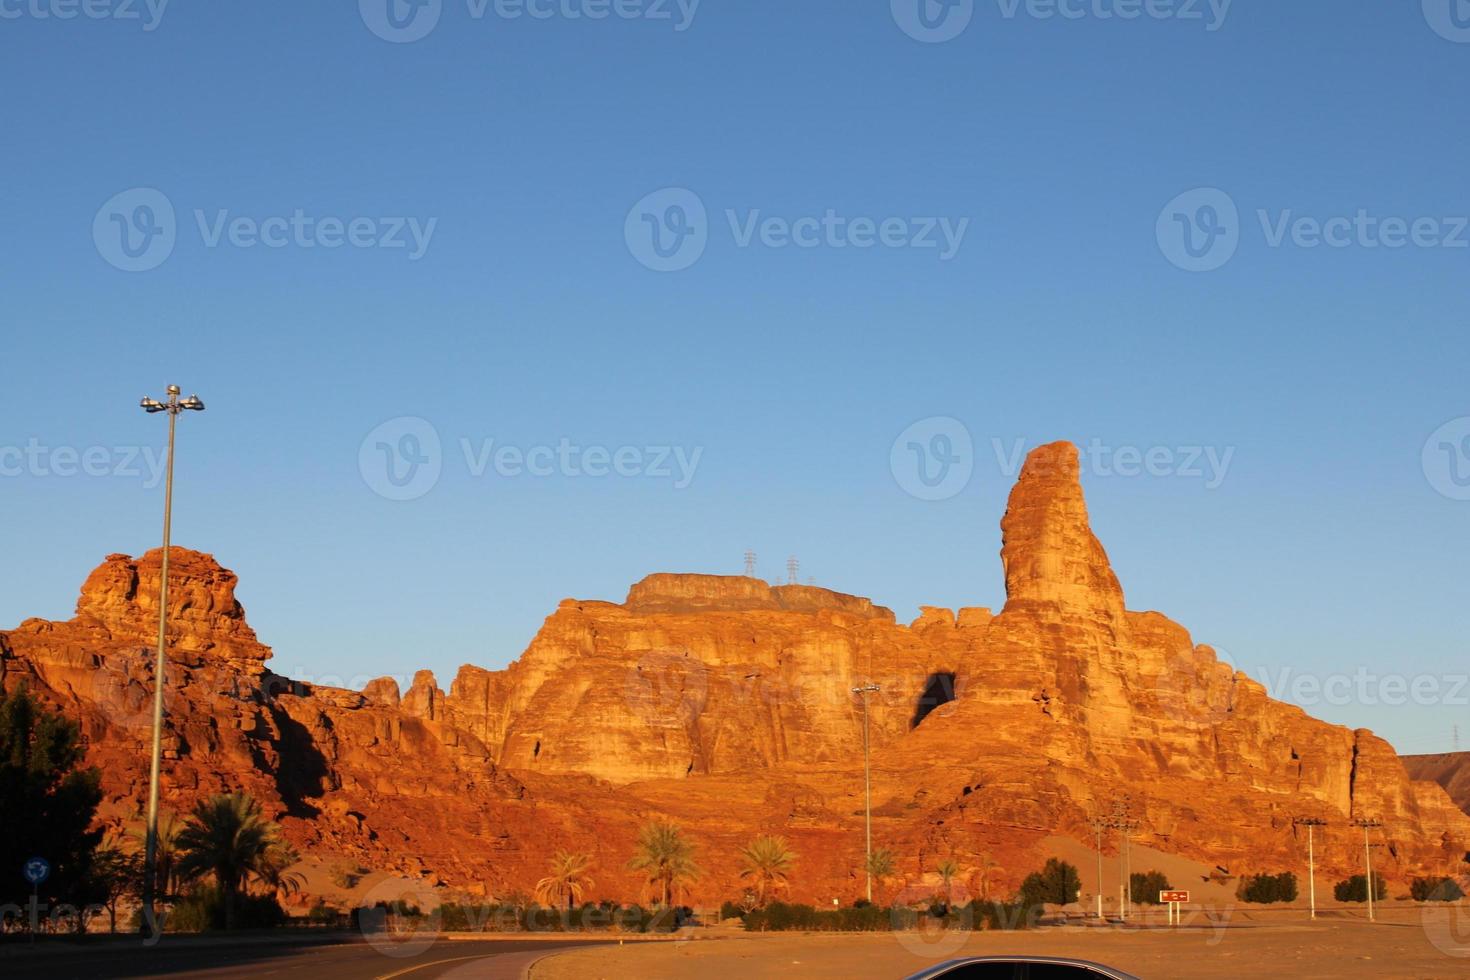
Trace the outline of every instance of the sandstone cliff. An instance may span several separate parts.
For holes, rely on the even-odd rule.
[[[1303,856],[1292,818],[1324,817],[1317,853],[1325,876],[1355,870],[1360,841],[1348,822],[1364,815],[1384,821],[1384,870],[1395,878],[1462,863],[1470,844],[1470,820],[1436,783],[1413,780],[1388,744],[1367,731],[1330,726],[1275,700],[1160,613],[1132,611],[1087,518],[1074,446],[1059,442],[1029,456],[1003,518],[1004,608],[926,609],[909,625],[866,598],[723,575],[654,575],[634,585],[623,603],[564,600],[518,660],[502,671],[463,666],[446,691],[425,671],[405,690],[386,678],[358,692],[309,686],[273,674],[234,594],[235,577],[207,555],[176,549],[171,566],[166,804],[181,811],[200,793],[244,787],[265,801],[301,846],[484,895],[529,890],[555,849],[592,852],[600,894],[628,898],[640,892],[625,864],[639,824],[655,815],[678,819],[696,840],[705,872],[689,898],[713,902],[739,893],[736,847],[762,831],[788,834],[801,856],[792,895],[805,901],[856,898],[862,885],[862,703],[850,689],[871,681],[875,840],[896,853],[901,874],[916,882],[940,855],[958,859],[973,890],[988,858],[1000,864],[990,888],[1002,891],[1046,858],[1051,836],[1091,841],[1090,817],[1124,804],[1138,823],[1135,842],[1239,873],[1297,868]],[[24,682],[80,719],[106,783],[109,820],[131,817],[144,795],[159,555],[112,556],[88,578],[72,621],[28,621],[0,637],[0,676],[7,687]]]
[[[1470,751],[1438,754],[1403,756],[1401,760],[1412,779],[1433,782],[1443,787],[1455,804],[1470,814]]]

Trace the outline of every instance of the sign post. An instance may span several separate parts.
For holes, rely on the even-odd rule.
[[[1168,904],[1168,924],[1176,926],[1182,923],[1182,905],[1190,902],[1190,892],[1181,890],[1165,890],[1159,892],[1159,904]]]
[[[39,884],[43,882],[48,878],[51,869],[48,861],[43,858],[36,856],[26,861],[23,867],[23,874],[25,878],[32,886],[32,893],[30,915],[31,936],[30,941],[34,943],[36,934],[39,929],[39,913],[38,890]]]

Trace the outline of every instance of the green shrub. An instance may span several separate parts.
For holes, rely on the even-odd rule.
[[[1276,875],[1264,874],[1243,877],[1237,888],[1237,897],[1244,902],[1263,904],[1295,901],[1298,896],[1298,880],[1293,872],[1284,872]]]
[[[1334,887],[1334,896],[1338,902],[1366,902],[1368,897],[1367,880],[1364,875],[1355,875],[1346,880],[1338,882]],[[1386,883],[1382,875],[1375,872],[1373,876],[1374,881],[1373,896],[1376,901],[1386,898],[1387,894]]]
[[[1153,905],[1158,904],[1158,896],[1161,891],[1170,890],[1172,886],[1164,873],[1157,870],[1130,874],[1130,898],[1133,903]]]
[[[1414,879],[1411,883],[1410,894],[1413,900],[1423,902],[1433,901],[1450,902],[1457,901],[1464,897],[1464,891],[1455,879],[1447,877],[1427,877]]]
[[[1029,906],[1048,904],[1066,905],[1076,903],[1081,887],[1080,879],[1077,870],[1073,865],[1055,858],[1049,858],[1042,871],[1029,874],[1021,886],[1022,904]]]
[[[164,917],[164,929],[173,932],[201,932],[224,929],[224,905],[219,889],[210,883],[197,886],[174,904]],[[281,925],[286,918],[274,895],[267,896],[244,894],[235,897],[235,928],[271,928]]]
[[[755,910],[744,916],[746,931],[878,932],[932,928],[1016,930],[1034,926],[1040,915],[1041,907],[987,902],[978,902],[946,909],[939,915],[937,905],[916,909],[900,906],[885,908],[863,902],[841,909],[817,909],[809,905],[773,902],[767,908]]]

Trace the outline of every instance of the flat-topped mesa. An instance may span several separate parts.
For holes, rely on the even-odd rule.
[[[183,653],[209,653],[228,660],[263,663],[271,657],[270,648],[260,643],[234,593],[239,578],[211,555],[179,547],[170,548],[168,621],[170,649]],[[150,550],[137,559],[125,554],[112,554],[85,579],[77,604],[75,624],[100,628],[116,640],[137,639],[151,644],[156,637],[158,625],[158,604],[162,548]]]
[[[1003,543],[1002,553],[1007,593],[1006,612],[1023,610],[1039,618],[1100,620],[1118,627],[1125,622],[1124,595],[1103,548],[1091,530],[1079,475],[1079,452],[1071,442],[1058,442],[1038,447],[1028,455],[1002,521]]]
[[[818,587],[797,585],[772,586],[761,580],[753,577],[663,573],[650,575],[631,587],[624,605],[629,611],[637,613],[682,613],[763,610],[798,612],[836,611],[859,617],[894,622],[894,613],[885,607],[874,605],[870,599],[836,592]]]

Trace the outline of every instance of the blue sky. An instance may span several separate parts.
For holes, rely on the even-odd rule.
[[[1449,750],[1455,724],[1470,745],[1470,691],[1454,690],[1467,665],[1470,442],[1467,110],[1470,10],[1414,2],[1174,4],[1126,21],[1127,0],[1068,3],[1073,19],[1001,0],[926,12],[941,40],[925,43],[905,0],[657,4],[624,0],[623,15],[591,20],[597,0],[559,0],[544,19],[444,0],[427,35],[400,44],[381,4],[135,4],[68,19],[65,0],[0,0],[0,81],[4,81],[0,347],[9,388],[0,433],[0,624],[68,615],[83,576],[108,553],[156,546],[162,495],[128,447],[157,451],[165,425],[134,406],[175,381],[210,407],[182,419],[175,541],[214,553],[243,578],[239,594],[281,673],[331,682],[432,667],[446,686],[458,664],[505,665],[564,596],[617,599],[650,571],[740,572],[747,547],[772,579],[793,553],[816,582],[892,606],[1001,604],[999,522],[1012,478],[996,455],[1057,438],[1157,454],[1153,475],[1122,476],[1101,452],[1085,477],[1093,518],[1134,607],[1163,610],[1288,698],[1297,676],[1431,678],[1438,694],[1406,704],[1372,680],[1366,697],[1304,698],[1315,715],[1380,731],[1406,751]],[[969,462],[932,493],[903,469],[910,440],[933,452],[937,434]],[[433,487],[385,484],[379,445],[428,457],[423,429],[439,439]],[[641,230],[681,249],[666,273]],[[93,476],[60,472],[93,446]],[[1196,447],[1230,463],[1212,479]],[[395,23],[426,27],[398,0]]]

